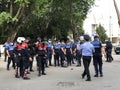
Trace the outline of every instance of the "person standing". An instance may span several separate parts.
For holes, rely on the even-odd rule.
[[[94,40],[91,42],[93,45],[95,49],[95,52],[93,54],[93,62],[95,70],[95,74],[94,77],[98,77],[99,72],[100,73],[100,77],[103,77],[102,66],[103,62],[102,61],[102,50],[103,52],[102,44],[99,40],[99,36],[95,35],[97,36],[94,36]],[[105,53],[104,54],[105,56]]]
[[[7,60],[7,48],[9,45],[8,41],[7,40],[3,46],[5,48],[4,51],[4,62],[8,61]]]
[[[12,66],[15,70],[15,61],[14,54],[15,56],[14,50],[15,46],[14,48],[14,44],[12,40],[8,42],[10,43],[9,44],[6,48],[6,52],[8,57],[7,70],[9,70],[9,66],[11,62],[11,59],[13,64]]]
[[[60,49],[61,47],[59,43],[58,45],[58,41],[55,41],[53,48],[54,60],[54,65],[55,67],[60,65],[59,56],[60,58]]]
[[[81,46],[82,54],[84,69],[84,73],[83,71],[82,78],[84,78],[87,74],[87,78],[86,81],[91,81],[90,71],[89,70],[89,66],[91,61],[92,55],[94,51],[94,47],[89,41],[90,37],[88,35],[84,35],[84,42]]]
[[[41,76],[41,71],[42,73],[42,75],[46,75],[45,70],[46,59],[47,53],[47,49],[46,51],[47,46],[45,44],[45,42],[44,44],[41,40],[41,42],[37,44],[36,57],[38,70],[38,76]]]
[[[61,61],[60,59],[61,67],[64,67],[64,62],[66,62],[65,59],[66,52],[65,49],[66,45],[64,41],[61,41],[61,45],[60,43],[61,46],[60,51],[60,55]]]
[[[29,74],[28,69],[29,65],[29,61],[33,61],[32,60],[30,53],[28,49],[28,46],[29,38],[26,38],[22,43],[22,52],[23,66],[23,79],[25,80],[29,80],[31,78],[28,78],[27,74]]]
[[[71,58],[72,54],[72,49],[70,41],[68,40],[65,47],[65,50],[67,62],[67,66],[71,66],[72,60],[72,56]]]
[[[53,48],[52,41],[49,39],[47,43],[47,54],[48,58],[46,59],[49,59],[45,62],[48,63],[49,60],[49,66],[52,66],[52,61],[51,63],[52,58],[52,54]]]
[[[106,62],[110,62],[113,61],[113,58],[111,54],[112,52],[112,47],[113,47],[111,42],[109,41],[107,41],[106,44],[106,49],[105,47],[106,55],[106,60],[107,58]]]
[[[76,54],[76,58],[77,66],[76,64],[77,67],[81,66],[81,59],[82,55],[81,50],[81,44],[78,42],[75,49]]]

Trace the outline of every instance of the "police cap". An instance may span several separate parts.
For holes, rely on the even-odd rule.
[[[89,41],[90,38],[89,35],[84,35],[84,40]]]

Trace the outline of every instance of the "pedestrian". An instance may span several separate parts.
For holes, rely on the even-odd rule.
[[[31,78],[28,78],[27,74],[29,74],[28,69],[29,65],[29,61],[32,61],[32,59],[30,55],[30,53],[28,49],[28,45],[29,39],[27,37],[22,43],[22,52],[23,66],[23,79],[28,80]]]
[[[92,56],[92,55],[94,51],[94,46],[89,42],[90,38],[88,35],[84,35],[84,42],[81,46],[82,54],[83,63],[84,67],[84,71],[82,75],[82,79],[83,78],[87,75],[87,77],[86,81],[91,81],[90,71],[89,68]]]
[[[24,63],[23,58],[23,52],[22,48],[23,50],[22,46],[22,42],[26,39],[23,37],[19,37],[18,36],[17,41],[15,48],[15,60],[16,64],[15,71],[15,77],[18,78],[23,77],[24,73],[23,66],[23,61]]]
[[[77,66],[76,64],[77,67],[81,66],[81,61],[82,53],[81,48],[81,44],[78,42],[75,49],[76,61]]]
[[[65,59],[66,61],[65,57],[66,53],[65,49],[66,45],[64,41],[61,41],[60,46],[61,46],[60,51],[60,59],[61,67],[64,67],[64,62],[66,62]]]
[[[61,47],[59,43],[58,45],[58,41],[55,41],[54,46],[53,44],[53,49],[54,61],[54,65],[55,67],[60,65],[60,60],[59,62],[60,54],[60,49]]]
[[[47,57],[48,61],[47,59],[46,64],[49,60],[49,66],[52,66],[52,57],[53,47],[51,39],[48,39],[48,42],[46,43],[47,45],[47,53],[48,59]]]
[[[7,48],[9,45],[7,40],[3,46],[4,48],[4,62],[8,61],[7,60],[7,54],[6,50],[7,52]]]
[[[37,47],[36,56],[37,64],[38,72],[38,76],[41,76],[41,74],[44,75],[46,75],[45,71],[45,67],[47,54],[47,50],[46,49],[47,47],[44,42],[40,41],[42,42],[37,43]]]
[[[65,47],[65,50],[67,62],[67,66],[71,66],[72,60],[72,56],[71,58],[72,54],[72,49],[71,44],[69,40],[68,39]]]
[[[111,42],[109,41],[107,41],[106,44],[106,49],[105,47],[106,55],[106,60],[107,58],[106,62],[110,62],[113,61],[113,58],[111,54],[112,54],[112,47],[113,47]]]
[[[12,60],[12,66],[15,70],[15,60],[14,56],[15,58],[14,54],[15,56],[14,50],[15,46],[14,48],[14,44],[12,40],[11,41],[10,39],[9,44],[6,48],[6,52],[8,57],[7,70],[11,70],[9,68],[9,66]]]
[[[95,37],[94,35],[94,40],[91,42],[93,45],[95,49],[95,52],[93,54],[93,62],[95,70],[95,74],[94,77],[98,77],[100,73],[100,77],[103,77],[102,65],[103,65],[102,59],[102,55],[103,49],[102,44],[99,39],[99,37],[97,34]],[[105,56],[105,51],[104,54]]]

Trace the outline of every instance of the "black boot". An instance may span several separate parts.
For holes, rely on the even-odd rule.
[[[98,74],[95,74],[94,77],[98,77]]]
[[[87,78],[86,81],[91,81],[91,78]]]

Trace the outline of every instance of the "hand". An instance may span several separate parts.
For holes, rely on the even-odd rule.
[[[10,57],[10,55],[7,56]]]
[[[104,54],[104,57],[107,58],[106,54]]]
[[[18,56],[21,56],[20,52],[19,54],[18,52]]]
[[[32,58],[30,56],[29,60],[32,61]]]

